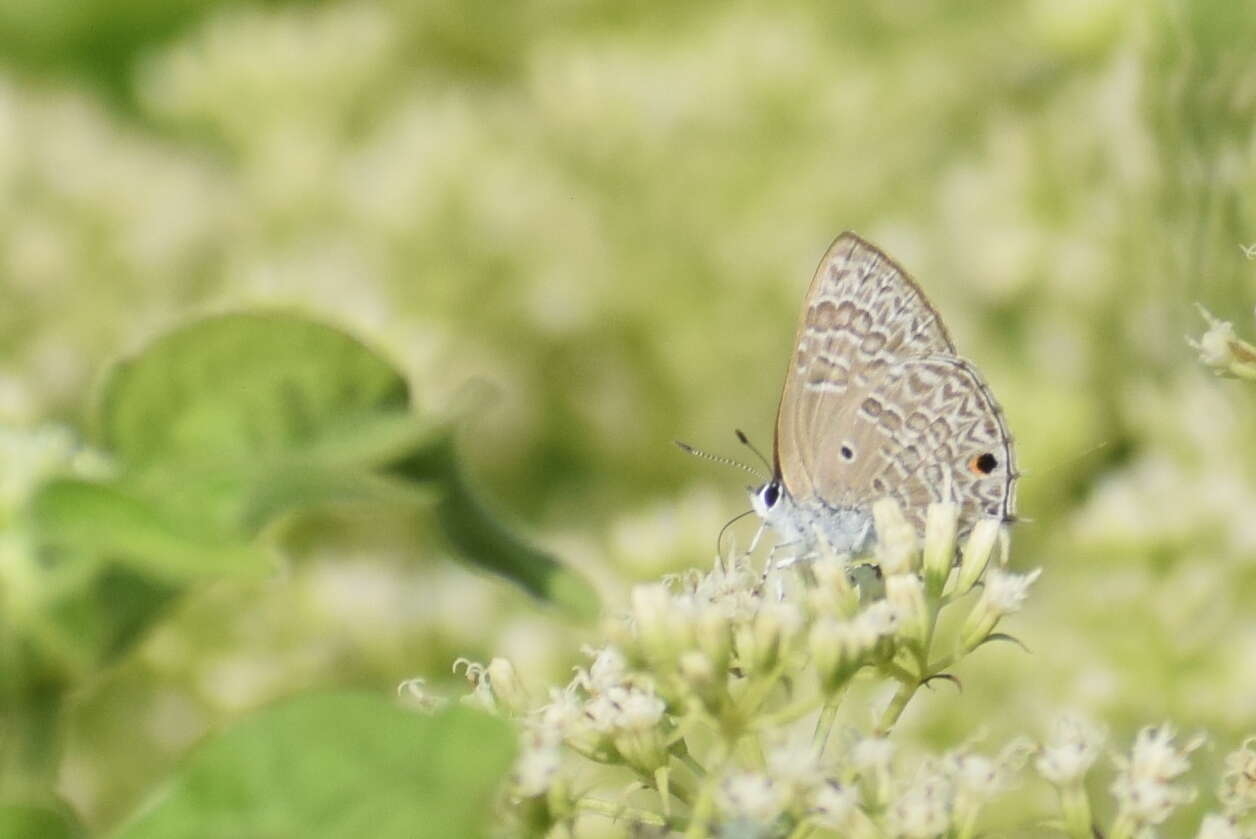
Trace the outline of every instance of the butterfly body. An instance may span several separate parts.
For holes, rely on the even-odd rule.
[[[976,367],[958,355],[937,313],[916,284],[888,256],[853,233],[839,235],[822,260],[806,296],[777,417],[772,480],[752,491],[752,504],[768,526],[802,555],[814,552],[821,541],[838,553],[863,551],[875,537],[870,505],[882,497],[894,497],[920,530],[929,503],[946,499],[959,504],[961,536],[981,517],[1013,518],[1016,474],[1012,442],[1001,411]]]

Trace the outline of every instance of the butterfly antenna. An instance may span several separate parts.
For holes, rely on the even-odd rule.
[[[739,441],[750,449],[761,461],[770,473],[774,472],[773,466],[757,447],[751,442],[746,434],[741,429],[735,429],[735,433]]]
[[[755,476],[761,480],[764,480],[764,476],[755,469],[747,465],[728,457],[713,454],[699,449],[676,439],[675,443],[680,449],[688,454],[719,463],[737,467]]]

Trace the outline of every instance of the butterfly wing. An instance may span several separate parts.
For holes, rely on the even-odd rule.
[[[922,529],[928,503],[948,499],[960,503],[960,533],[964,535],[979,518],[989,516],[1009,520],[1014,516],[1016,471],[1014,448],[1002,411],[976,368],[963,358],[947,355],[936,355],[894,364],[844,415],[840,426],[828,429],[829,438],[845,436],[853,440],[855,458],[843,459],[840,444],[825,446],[821,455],[842,466],[821,471],[833,480],[816,485],[817,496],[824,499],[843,493],[855,504],[868,504],[886,495],[897,499],[912,522]]]
[[[855,393],[865,391],[892,364],[904,357],[954,354],[953,345],[937,313],[908,275],[879,249],[848,231],[835,239],[817,268],[806,296],[778,412],[775,442],[776,470],[792,497],[803,501],[816,493],[822,448],[833,444],[829,430],[840,426],[852,413]],[[819,479],[831,491],[832,480]]]

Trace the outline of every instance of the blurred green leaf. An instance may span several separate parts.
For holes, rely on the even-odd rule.
[[[490,513],[473,491],[457,456],[454,438],[448,435],[439,445],[430,446],[397,463],[396,473],[421,482],[435,480],[442,488],[437,505],[438,518],[449,541],[463,557],[495,573],[513,580],[534,596],[553,603],[577,618],[588,620],[597,615],[599,602],[597,594],[586,580],[548,555],[521,540]]]
[[[380,413],[406,412],[410,399],[407,384],[396,368],[348,334],[293,315],[239,313],[208,318],[167,334],[130,359],[116,364],[102,387],[97,416],[100,441],[130,468],[178,461],[251,464],[315,445],[326,438],[362,423],[372,424]]]
[[[65,808],[54,808],[40,805],[18,804],[0,805],[0,839],[76,839],[86,835],[82,828]]]
[[[338,694],[304,697],[254,716],[200,748],[157,798],[140,815],[113,835],[117,839],[200,837],[360,837],[412,839],[482,836],[492,795],[512,759],[515,739],[507,722],[460,706],[431,717],[409,712],[372,695]]]
[[[267,567],[265,552],[250,543],[219,540],[200,541],[183,532],[162,517],[162,511],[147,501],[130,495],[120,487],[73,479],[57,479],[43,486],[33,499],[30,513],[46,547],[61,548],[107,556],[160,578],[183,579],[260,571]]]
[[[448,422],[418,419],[409,410],[409,390],[397,369],[347,334],[314,322],[282,314],[232,314],[195,323],[159,339],[138,355],[116,366],[102,388],[98,424],[102,441],[121,461],[127,493],[117,495],[119,509],[90,512],[90,501],[107,507],[109,490],[92,493],[86,485],[64,486],[51,494],[46,521],[64,528],[63,541],[138,549],[137,562],[171,556],[175,573],[190,574],[197,565],[216,573],[261,563],[245,543],[281,514],[328,503],[355,501],[430,503],[434,497],[437,516],[457,553],[473,563],[520,583],[527,591],[585,619],[597,613],[597,598],[588,583],[552,558],[518,539],[480,504],[462,475]],[[220,539],[222,556],[204,548]]]

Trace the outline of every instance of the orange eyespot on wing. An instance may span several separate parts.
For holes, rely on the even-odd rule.
[[[991,453],[987,452],[971,458],[968,464],[968,468],[973,474],[980,475],[989,475],[998,465],[998,459]]]

